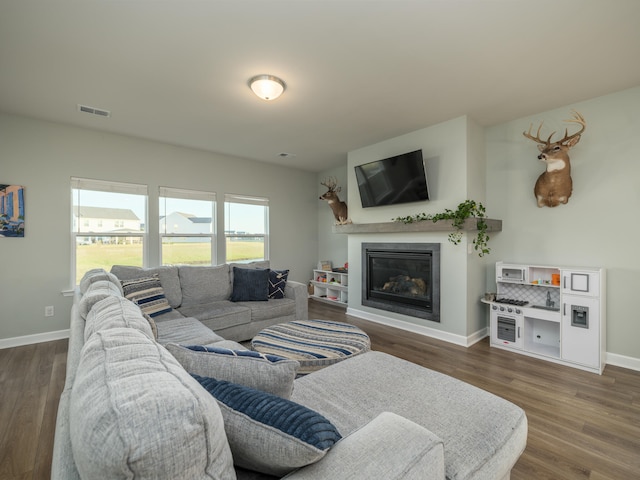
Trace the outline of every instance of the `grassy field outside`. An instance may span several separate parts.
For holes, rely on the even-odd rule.
[[[76,285],[85,273],[93,268],[102,268],[108,272],[114,264],[142,266],[143,262],[142,244],[113,245],[109,244],[93,244],[89,245],[77,245],[76,252]],[[211,243],[163,243],[163,264],[207,265],[211,264]],[[262,259],[264,255],[264,243],[252,241],[244,242],[240,241],[226,242],[228,262],[238,262],[256,259]]]

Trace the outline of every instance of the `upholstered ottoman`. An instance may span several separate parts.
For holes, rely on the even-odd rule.
[[[307,374],[370,350],[370,340],[367,334],[357,327],[349,324],[323,320],[298,320],[272,326],[264,329],[255,336],[251,342],[252,349],[261,353],[277,355],[297,360],[300,364],[298,375]]]

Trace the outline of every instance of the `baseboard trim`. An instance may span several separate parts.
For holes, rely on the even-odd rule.
[[[633,370],[640,371],[640,358],[630,357],[622,355],[610,353],[606,353],[606,364],[616,366]]]
[[[489,335],[488,328],[482,329],[467,337],[413,324],[399,320],[355,309],[348,307],[346,313],[356,317],[419,334],[465,347],[471,346]],[[31,335],[0,339],[0,349],[3,349],[69,338],[70,330],[63,330]],[[634,370],[640,372],[640,358],[631,357],[612,353],[606,353],[606,364]]]
[[[447,332],[424,326],[414,324],[400,320],[348,307],[346,313],[349,315],[385,325],[398,328],[415,333],[423,335],[457,345],[468,347],[476,343],[489,335],[488,328],[484,328],[467,337]]]
[[[465,347],[469,347],[486,337],[490,335],[489,328],[482,329],[467,337],[462,336],[424,326],[417,325],[400,320],[348,307],[346,313],[349,315],[385,325],[401,329]],[[619,367],[626,368],[631,370],[640,371],[640,358],[632,357],[606,352],[606,364]]]
[[[467,342],[466,346],[469,347],[489,336],[490,336],[490,331],[489,327],[486,327],[482,329],[467,337]]]
[[[9,338],[4,339],[0,339],[0,349],[10,348],[32,344],[58,340],[69,338],[70,329],[43,333]]]

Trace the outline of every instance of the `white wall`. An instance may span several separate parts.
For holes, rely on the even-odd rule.
[[[70,176],[149,184],[149,218],[158,218],[157,194],[159,186],[164,186],[217,192],[220,213],[225,193],[247,194],[268,197],[270,202],[271,263],[275,268],[291,268],[290,278],[306,283],[317,259],[318,245],[316,175],[308,172],[154,142],[4,114],[0,114],[0,182],[25,186],[25,203],[26,225],[24,238],[0,238],[0,340],[59,331],[68,329],[71,298],[62,296],[61,292],[71,287],[70,251]],[[159,244],[150,241],[150,259],[158,258]],[[44,318],[45,305],[55,306],[55,317]],[[150,222],[150,231],[157,230],[157,222]]]
[[[466,184],[467,198],[475,200],[486,206],[486,158],[485,153],[486,151],[484,129],[469,118],[467,124],[467,179]],[[480,331],[488,325],[488,311],[486,306],[478,301],[479,296],[486,292],[485,280],[487,265],[491,263],[492,255],[486,255],[481,259],[474,253],[468,258],[467,267],[467,315],[467,332],[471,334]],[[489,249],[492,247],[491,238],[501,233],[490,233]],[[488,214],[490,218],[496,218],[489,210]]]
[[[477,271],[485,271],[482,291],[495,289],[493,263],[499,260],[545,264],[601,266],[607,269],[608,355],[640,360],[640,323],[636,309],[637,290],[640,285],[640,257],[634,247],[640,231],[636,215],[640,201],[640,143],[636,140],[640,125],[640,87],[481,130],[464,117],[349,153],[347,169],[337,168],[318,175],[148,141],[0,114],[0,182],[26,186],[26,235],[24,239],[0,238],[0,339],[67,329],[70,300],[59,293],[70,286],[69,177],[76,176],[149,184],[152,190],[160,185],[234,193],[248,192],[271,197],[271,209],[272,260],[276,266],[291,266],[293,279],[306,282],[320,256],[336,262],[359,260],[359,245],[345,244],[344,236],[331,233],[332,216],[329,208],[308,192],[322,193],[319,181],[327,175],[337,176],[348,196],[350,216],[357,223],[386,222],[393,218],[426,211],[431,213],[454,207],[466,198],[480,199],[484,195],[489,217],[503,219],[503,232],[491,236],[491,253],[485,261],[473,256],[462,256],[445,275],[445,282],[476,284]],[[420,204],[362,210],[352,170],[355,164],[419,148],[423,148],[433,201]],[[575,191],[568,204],[553,209],[537,207],[531,191],[542,168],[535,145],[521,133],[544,119],[546,128],[560,129],[574,107],[587,119],[587,129],[578,145],[571,152]],[[445,323],[453,316],[467,319],[442,326],[462,336],[486,322],[484,309],[473,315],[475,291],[469,288],[465,309],[447,307]],[[444,236],[436,235],[444,254],[457,258],[465,247],[451,247]],[[45,304],[56,306],[55,318],[43,317]],[[360,287],[349,298],[359,304]],[[486,141],[486,159],[479,153]],[[486,161],[486,177],[482,178],[482,163]],[[428,236],[420,235],[418,241],[431,241]],[[373,241],[387,241],[379,236]]]
[[[596,266],[607,268],[607,350],[617,363],[625,364],[625,356],[640,362],[640,318],[638,314],[638,296],[640,284],[640,257],[636,247],[640,233],[640,223],[637,218],[640,205],[640,143],[637,138],[640,127],[640,87],[638,87],[510,122],[486,129],[487,157],[487,207],[492,217],[503,219],[503,231],[492,240],[492,261],[503,260],[511,262],[576,266]],[[544,120],[543,134],[556,130],[564,132],[564,119],[570,118],[572,107],[580,112],[588,124],[580,141],[570,152],[574,190],[568,204],[552,208],[537,208],[532,188],[544,165],[536,159],[539,152],[533,142],[522,136],[532,122],[535,128]],[[496,288],[492,270],[487,270],[488,289]]]
[[[349,234],[349,310],[384,316],[386,323],[397,324],[394,320],[435,331],[435,335],[463,344],[480,330],[482,335],[486,327],[485,313],[478,301],[485,287],[485,261],[467,253],[466,243],[472,240],[465,233],[461,245],[455,246],[448,242],[446,233],[396,233],[392,234]],[[398,137],[351,152],[348,156],[349,196],[349,207],[353,223],[370,223],[389,222],[396,217],[422,213],[438,213],[447,208],[454,209],[472,194],[479,195],[476,200],[483,201],[484,155],[481,129],[466,117],[460,117],[447,122]],[[441,244],[441,322],[435,322],[390,312],[385,312],[361,305],[361,246],[362,242],[421,242]],[[427,174],[431,201],[362,209],[354,169],[357,165],[418,149],[422,149]],[[476,183],[479,178],[481,187]]]

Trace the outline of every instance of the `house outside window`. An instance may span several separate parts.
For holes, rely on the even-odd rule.
[[[147,209],[147,185],[141,185],[86,179],[72,177],[71,182],[72,204],[72,277],[76,286],[86,272],[95,268],[103,268],[108,272],[113,264],[145,266],[147,235],[146,227]]]
[[[210,265],[216,263],[216,225],[215,221],[216,203],[216,193],[187,190],[160,186],[159,193],[159,227],[161,246],[161,264],[165,265],[176,264],[201,265]]]
[[[253,197],[243,195],[225,194],[225,232],[226,262],[246,262],[269,259],[269,203],[267,198]]]

